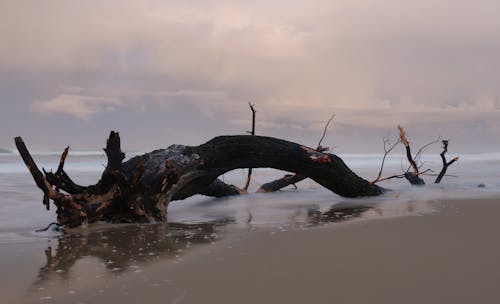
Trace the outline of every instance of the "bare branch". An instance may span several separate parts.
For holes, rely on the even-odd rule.
[[[398,125],[399,132],[399,136],[402,142],[406,149],[406,155],[409,162],[414,170],[414,174],[418,176],[419,172],[419,169],[414,160],[412,156],[410,146],[408,141],[405,135],[405,133],[402,127]]]
[[[56,174],[60,173],[64,170],[63,169],[67,155],[68,155],[69,150],[70,146],[66,147],[62,154],[60,158],[60,162],[58,168],[56,172]]]
[[[255,125],[256,115],[256,111],[254,107],[255,105],[249,102],[248,104],[252,113],[252,130],[249,132],[247,132],[253,136],[254,134],[255,136]],[[252,168],[249,168],[248,170],[247,179],[245,185],[242,190],[245,194],[247,192],[251,181],[252,172]]]
[[[384,154],[379,172],[376,178],[376,179],[369,183],[373,184],[380,181],[389,179],[394,177],[385,178],[381,179],[381,174],[382,176],[383,169],[385,162],[385,160],[387,156],[401,141],[399,138],[391,147],[387,148],[388,142],[389,144],[389,140],[388,138],[384,138],[383,140],[384,146]]]
[[[371,184],[377,183],[383,181],[396,178],[401,179],[399,178],[404,178],[405,176],[405,174],[402,174],[398,175],[393,175],[388,177],[382,178],[377,179],[377,180],[370,183]]]
[[[415,160],[418,161],[419,161],[420,158],[425,150],[430,146],[439,142],[440,140],[440,138],[437,138],[437,139],[430,142],[426,144],[419,149],[415,155]]]
[[[459,160],[459,157],[456,157],[451,160],[448,163],[445,156],[446,152],[447,154],[448,145],[449,141],[447,140],[442,140],[443,146],[443,150],[440,155],[441,157],[443,166],[441,171],[435,181],[436,184],[440,183],[442,179],[445,175],[447,170],[450,165]]]
[[[322,136],[319,141],[317,147],[318,147],[317,150],[320,150],[322,148],[321,144],[326,135],[326,132],[330,123],[333,119],[335,116],[335,114],[332,114],[332,115],[327,122],[325,126],[323,131]]]

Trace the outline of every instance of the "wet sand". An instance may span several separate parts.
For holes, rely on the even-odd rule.
[[[275,229],[237,230],[226,233],[223,240],[198,246],[184,254],[173,252],[170,257],[162,256],[141,266],[137,272],[130,268],[114,276],[106,275],[97,276],[90,269],[95,263],[79,261],[68,273],[68,278],[48,281],[43,289],[34,287],[16,302],[46,303],[303,303],[500,303],[500,199],[476,199],[459,201],[433,201],[436,212],[423,215],[373,220],[356,220],[339,224],[329,224],[311,228],[300,228],[281,231]],[[90,256],[93,252],[87,252],[82,256]]]

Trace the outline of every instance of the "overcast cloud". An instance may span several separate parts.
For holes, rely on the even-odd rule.
[[[335,112],[334,125],[328,134],[327,143],[345,152],[380,151],[381,139],[402,124],[417,144],[440,136],[451,139],[450,150],[483,152],[500,150],[500,17],[500,2],[487,0],[440,0],[236,1],[183,0],[177,1],[7,1],[0,2],[0,147],[12,147],[12,138],[20,134],[36,149],[57,149],[69,144],[76,149],[96,149],[102,146],[110,129],[121,131],[126,149],[145,150],[174,143],[197,144],[219,134],[243,133],[250,127],[248,101],[257,104],[258,134],[282,137],[314,146],[328,117]]]

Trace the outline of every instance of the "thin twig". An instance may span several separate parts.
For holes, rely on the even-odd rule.
[[[373,184],[377,182],[386,179],[381,179],[381,174],[382,176],[383,169],[385,162],[385,160],[387,156],[401,141],[399,138],[389,149],[387,149],[387,145],[389,141],[389,139],[388,138],[384,138],[383,142],[384,144],[384,156],[383,156],[380,169],[376,179],[369,183]]]
[[[323,131],[322,136],[319,141],[317,146],[318,148],[319,150],[321,146],[321,144],[326,135],[326,132],[330,123],[333,119],[335,116],[335,114],[332,114],[332,116],[330,118],[327,122],[325,126]]]
[[[439,142],[440,140],[440,138],[439,138],[435,140],[426,144],[419,149],[415,155],[414,159],[417,161],[419,161],[422,154],[425,150],[426,149],[430,146],[434,144]]]
[[[401,179],[399,178],[403,178],[406,176],[403,174],[399,174],[401,175],[393,175],[388,177],[382,178],[379,179],[373,182],[371,182],[372,184],[391,179],[396,178]]]

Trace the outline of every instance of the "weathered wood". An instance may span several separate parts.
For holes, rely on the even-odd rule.
[[[398,125],[399,132],[399,136],[401,141],[405,147],[407,159],[414,171],[412,172],[406,172],[404,173],[404,177],[413,185],[425,185],[425,181],[421,178],[419,176],[419,169],[417,165],[412,156],[411,149],[408,141],[405,135],[405,133],[402,127]]]
[[[209,174],[220,175],[220,172],[225,172],[243,167],[268,167],[297,173],[311,178],[325,187],[340,195],[350,197],[377,195],[383,192],[382,188],[370,184],[350,170],[340,158],[333,154],[319,152],[311,148],[287,141],[269,137],[257,136],[220,136],[198,147],[186,147],[184,154],[189,155],[198,154],[202,161],[198,168],[205,171]]]
[[[292,184],[296,189],[297,187],[295,184],[307,178],[308,177],[297,174],[287,174],[281,178],[272,181],[264,184],[259,188],[257,192],[262,193],[273,192],[278,191]],[[327,152],[331,148],[322,146],[322,142],[326,136],[326,133],[329,125],[334,118],[336,114],[332,114],[332,116],[328,120],[325,125],[323,129],[322,135],[317,145],[316,151],[321,152]]]
[[[96,185],[80,188],[81,192],[64,194],[59,189],[66,191],[63,184],[53,185],[38,169],[21,138],[16,138],[16,144],[36,183],[48,198],[53,201],[58,209],[58,223],[72,228],[86,221],[108,220],[114,222],[153,222],[165,220],[167,207],[170,201],[183,199],[196,194],[219,196],[233,195],[242,193],[240,189],[222,182],[216,178],[229,171],[240,168],[257,168],[268,167],[292,172],[310,178],[339,195],[348,197],[380,195],[384,189],[361,178],[349,169],[340,158],[333,154],[319,152],[311,148],[291,142],[269,137],[244,135],[238,136],[223,136],[217,137],[199,146],[190,147],[177,145],[135,157],[123,163],[124,154],[121,152],[119,134],[111,131],[105,151],[108,158],[108,164],[102,175],[101,179]]]
[[[295,185],[303,180],[307,179],[307,177],[299,174],[287,174],[283,176],[283,177],[261,185],[257,192],[260,193],[266,193],[278,191],[292,184],[296,189],[298,187]],[[330,149],[327,147],[322,147],[321,144],[321,139],[318,146],[315,150],[322,153],[327,151]],[[326,126],[325,129],[326,131]]]
[[[52,185],[56,187],[56,191],[62,190],[70,194],[74,194],[81,193],[85,190],[85,187],[78,185],[72,181],[68,174],[64,171],[64,167],[65,161],[69,152],[69,147],[70,146],[66,147],[61,156],[60,161],[58,168],[55,173],[49,172],[44,171],[45,176],[48,181]]]
[[[259,188],[258,192],[261,193],[265,193],[278,191],[290,185],[294,185],[299,182],[307,178],[307,177],[297,174],[288,174],[283,177],[264,184]]]

